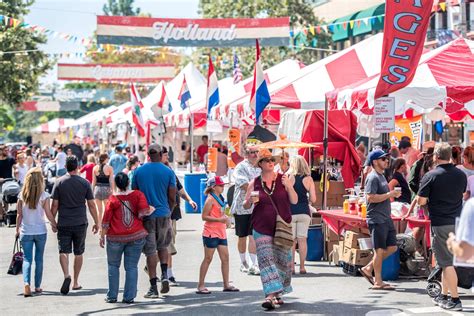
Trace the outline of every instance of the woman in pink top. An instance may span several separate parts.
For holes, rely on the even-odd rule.
[[[203,231],[204,258],[201,264],[200,269],[199,281],[196,294],[212,294],[204,285],[206,275],[216,249],[221,260],[221,267],[223,278],[224,287],[223,292],[236,292],[240,291],[229,283],[229,257],[226,234],[226,228],[230,223],[229,219],[224,213],[226,202],[222,195],[224,188],[224,183],[220,177],[216,176],[208,180],[206,190],[203,192],[208,196],[204,205],[202,212],[202,220],[205,221]]]
[[[87,157],[87,164],[85,164],[80,170],[80,174],[85,173],[85,177],[90,184],[92,184],[93,180],[93,168],[95,167],[96,163],[95,157],[94,154],[89,154]]]

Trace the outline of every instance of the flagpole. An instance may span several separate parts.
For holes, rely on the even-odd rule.
[[[162,106],[161,108],[161,120],[159,125],[160,129],[160,146],[163,146],[164,144],[164,134],[163,136],[164,128],[164,120],[163,113],[164,111]]]
[[[190,143],[191,147],[190,156],[190,173],[193,173],[193,167],[194,155],[193,153],[194,149],[193,130],[193,124],[194,120],[193,119],[193,115],[190,109],[189,108],[190,112],[189,127]]]

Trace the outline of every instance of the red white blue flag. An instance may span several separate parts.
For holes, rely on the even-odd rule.
[[[218,105],[220,100],[219,99],[218,81],[217,77],[212,61],[211,56],[209,56],[209,62],[208,77],[206,101],[207,103],[207,108],[208,118],[209,116],[212,108]]]
[[[270,102],[270,97],[267,85],[265,79],[263,69],[261,64],[259,43],[256,39],[256,61],[254,71],[253,82],[251,94],[250,99],[250,108],[254,110],[256,119],[256,124],[258,124],[260,116],[265,108]]]
[[[178,100],[180,100],[180,105],[183,110],[186,109],[187,105],[187,102],[191,97],[190,91],[187,85],[185,76],[184,78],[183,76],[183,83],[181,88],[180,93],[178,97]]]
[[[131,95],[131,100],[133,112],[132,111],[133,122],[137,128],[137,132],[140,136],[144,137],[145,135],[145,125],[141,111],[143,107],[140,96],[139,95],[134,84],[135,83],[131,83],[130,91]]]

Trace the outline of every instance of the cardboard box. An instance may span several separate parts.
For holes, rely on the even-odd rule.
[[[334,232],[326,225],[325,226],[325,240],[328,241],[337,241],[341,240],[341,236],[340,236]]]
[[[311,221],[311,225],[321,225],[322,223],[322,219],[321,215],[317,214],[312,214]]]
[[[339,241],[326,241],[326,247],[325,245],[326,254],[326,258],[327,258],[331,257],[329,256],[333,249],[334,244],[335,245],[339,245]]]
[[[355,249],[359,249],[358,239],[360,238],[364,238],[368,237],[364,234],[358,233],[351,231],[346,231],[344,238],[344,247]]]
[[[330,258],[331,258],[331,262],[335,265],[339,265],[340,258],[339,253],[340,255],[339,246],[340,245],[333,245],[333,247]]]
[[[345,190],[344,181],[329,181],[329,190],[327,196],[327,207],[342,207],[344,200]],[[315,182],[316,187],[317,205],[321,207],[322,195],[322,191],[318,188],[320,188],[320,181]]]
[[[347,263],[351,263],[352,254],[352,250],[353,249],[344,247],[343,249],[342,260],[343,261]]]
[[[359,266],[364,266],[366,265],[372,260],[373,254],[372,250],[351,249],[351,255],[350,262],[352,265]]]

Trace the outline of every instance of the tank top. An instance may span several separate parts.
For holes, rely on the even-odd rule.
[[[96,183],[99,185],[103,186],[110,185],[109,178],[104,172],[104,170],[103,170],[105,165],[103,164],[101,164],[99,168],[99,173],[100,174],[96,175]]]
[[[395,201],[400,202],[411,204],[411,192],[409,188],[408,184],[405,178],[401,173],[397,172],[396,171],[393,175],[393,179],[397,180],[398,183],[402,190],[401,195],[400,197],[395,199]]]
[[[290,208],[292,215],[306,214],[308,215],[310,214],[308,196],[308,191],[305,187],[303,181],[303,180],[305,176],[300,175],[296,175],[295,177],[295,181],[294,188],[298,196],[298,203],[296,204],[290,204]]]
[[[25,164],[24,166],[20,166],[20,165],[17,166],[18,174],[18,180],[20,184],[23,184],[25,180],[26,175],[29,169],[27,165]]]
[[[215,238],[226,239],[226,224],[219,222],[207,222],[207,220],[204,224],[203,233],[203,237]],[[212,206],[209,216],[215,218],[219,218],[223,216],[223,209],[219,203],[215,200],[216,199],[209,194],[208,198],[212,199]]]

